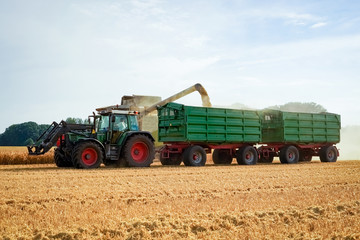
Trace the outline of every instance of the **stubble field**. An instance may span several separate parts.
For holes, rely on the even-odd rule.
[[[210,163],[204,167],[164,167],[156,163],[149,168],[136,169],[124,168],[103,168],[92,170],[61,169],[52,164],[30,165],[8,165],[0,166],[0,238],[7,239],[199,239],[360,239],[360,161],[339,161],[335,163],[321,163],[317,161],[292,165],[282,165],[278,161],[272,164],[261,164],[253,166],[215,166]]]

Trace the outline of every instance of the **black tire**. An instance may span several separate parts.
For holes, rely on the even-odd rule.
[[[336,162],[337,160],[338,151],[337,150],[335,146],[325,146],[320,149],[319,155],[321,162]]]
[[[257,163],[258,159],[258,153],[256,149],[254,147],[250,146],[245,146],[241,148],[240,148],[237,153],[236,159],[239,165],[254,165]]]
[[[186,166],[204,166],[206,162],[206,153],[204,149],[200,146],[194,145],[196,146],[191,146],[186,149],[183,154],[183,161]]]
[[[291,146],[286,146],[281,149],[280,150],[280,162],[284,164],[294,164],[298,163],[299,159],[299,153],[298,149],[294,146],[289,145]]]
[[[129,166],[130,167],[149,167],[153,161],[153,160],[155,156],[154,144],[152,140],[148,137],[144,135],[140,134],[139,135],[135,135],[129,138],[126,143],[124,147],[123,154],[123,159],[125,160],[125,164]]]
[[[54,154],[54,160],[57,167],[73,167],[73,163],[72,163],[71,159],[66,158],[65,154],[58,148],[56,148]]]
[[[80,142],[76,145],[75,146],[73,150],[72,158],[74,165],[76,168],[87,169],[98,168],[101,164],[103,161],[103,153],[102,149],[100,145],[94,142],[88,141],[84,141],[86,142]]]
[[[162,164],[163,165],[170,165],[177,166],[181,164],[182,162],[182,154],[180,153],[176,153],[170,154],[169,158],[163,158],[161,152],[160,155],[160,161]]]
[[[312,154],[310,152],[306,151],[300,151],[299,154],[299,161],[302,162],[310,162],[312,159]]]
[[[274,156],[271,156],[271,155],[267,157],[267,158],[261,155],[259,160],[257,161],[260,163],[272,163],[273,162]]]
[[[230,153],[230,150],[228,149],[215,149],[213,152],[212,157],[214,164],[226,164],[228,165],[232,163],[233,157]]]

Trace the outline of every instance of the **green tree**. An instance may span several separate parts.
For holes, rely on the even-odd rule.
[[[16,124],[12,125],[6,129],[4,133],[0,135],[0,145],[3,146],[23,146],[32,141],[34,142],[40,135],[42,132],[46,130],[49,125],[38,125],[37,123],[33,122],[24,122],[26,123]]]
[[[87,119],[84,119],[84,120],[80,118],[77,118],[69,117],[65,120],[67,123],[76,124],[85,124],[87,123]]]
[[[34,140],[31,138],[27,139],[24,143],[24,145],[30,145],[34,144]]]

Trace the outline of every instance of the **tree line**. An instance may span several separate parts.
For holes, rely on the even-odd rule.
[[[35,143],[38,138],[50,125],[48,124],[38,124],[34,122],[31,121],[19,124],[14,124],[7,128],[4,133],[0,134],[0,146],[25,146]],[[72,118],[70,117],[66,119],[66,123],[72,123],[81,124],[86,122],[88,120],[83,120],[80,118]]]

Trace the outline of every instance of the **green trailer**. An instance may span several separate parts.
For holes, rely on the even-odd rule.
[[[258,112],[256,111],[219,108],[199,107],[187,106],[171,102],[163,106],[158,108],[158,138],[159,142],[164,142],[165,146],[161,150],[160,159],[163,165],[178,165],[183,161],[185,165],[194,166],[201,166],[205,164],[206,160],[206,153],[210,153],[213,148],[213,162],[221,164],[230,164],[235,156],[239,164],[256,164],[258,157],[258,153],[254,146],[261,141],[261,120]]]
[[[338,155],[338,151],[334,145],[340,141],[340,132],[341,124],[340,115],[329,113],[309,113],[287,112],[272,110],[259,111],[259,115],[261,119],[262,131],[262,139],[260,143],[262,146],[258,149],[260,154],[260,161],[265,162],[271,162],[275,156],[279,156],[282,163],[295,163],[299,161],[311,161],[312,156],[319,156],[322,162],[332,162],[336,161]]]
[[[238,163],[248,165],[260,162],[272,162],[275,157],[279,157],[282,163],[296,163],[300,161],[311,161],[313,156],[319,156],[322,162],[336,162],[339,153],[335,145],[340,141],[340,130],[341,126],[340,115],[328,113],[310,113],[288,112],[273,110],[266,110],[258,111],[186,106],[172,102],[158,108],[158,142],[164,142],[164,146],[160,151],[160,159],[163,165],[178,165],[183,161],[185,165],[194,166],[203,166],[206,161],[206,153],[213,153],[212,157],[215,164],[230,164],[235,157]]]

